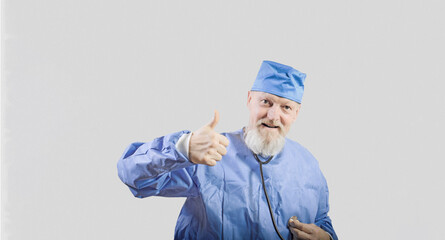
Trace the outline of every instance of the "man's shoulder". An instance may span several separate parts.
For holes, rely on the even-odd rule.
[[[308,161],[318,163],[318,162],[311,152],[305,147],[298,142],[294,140],[287,138],[286,139],[285,150],[292,152],[293,154],[297,154],[300,156],[301,156]]]
[[[235,131],[227,132],[223,132],[220,134],[228,138],[242,138],[243,134],[243,128],[239,129]]]
[[[286,138],[286,146],[295,150],[301,151],[305,151],[309,152],[309,150],[298,142],[289,138],[286,137],[285,140]]]
[[[223,132],[220,134],[225,135],[237,135],[243,133],[243,128],[233,131],[227,132]]]

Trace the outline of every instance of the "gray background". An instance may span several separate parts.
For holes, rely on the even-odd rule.
[[[303,144],[317,157],[330,187],[331,218],[340,239],[444,239],[443,216],[445,212],[444,143],[445,129],[444,64],[445,56],[444,5],[442,1],[425,0],[411,1],[224,1],[162,1],[76,0],[62,1],[2,0],[2,239],[172,239],[177,216],[184,198],[156,198],[136,199],[117,177],[116,163],[128,144],[135,141],[145,141],[183,129],[195,130],[212,119],[214,109],[220,111],[219,132],[237,130],[247,123],[246,98],[262,60],[267,59],[290,65],[308,74],[302,110],[289,136]]]

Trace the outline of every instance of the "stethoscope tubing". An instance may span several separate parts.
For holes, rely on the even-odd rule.
[[[278,230],[273,213],[269,198],[267,192],[264,180],[263,172],[262,167],[263,164],[267,164],[268,163],[272,160],[273,156],[272,156],[267,160],[264,162],[263,162],[258,158],[257,154],[253,153],[255,158],[258,162],[260,166],[260,171],[262,183],[263,188],[268,205],[269,210],[273,225],[276,232],[280,238],[281,240],[285,240],[284,239]]]

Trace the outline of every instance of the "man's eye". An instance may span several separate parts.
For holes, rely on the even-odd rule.
[[[291,110],[291,107],[289,106],[284,106],[285,110]]]
[[[268,104],[270,102],[268,100],[264,99],[260,101],[264,104]]]

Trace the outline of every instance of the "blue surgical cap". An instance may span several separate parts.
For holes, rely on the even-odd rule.
[[[301,103],[302,98],[304,90],[304,83],[306,75],[291,67],[278,63],[270,61],[263,61],[259,71],[256,79],[252,87],[251,91],[259,91],[268,93],[276,95],[296,102]]]

